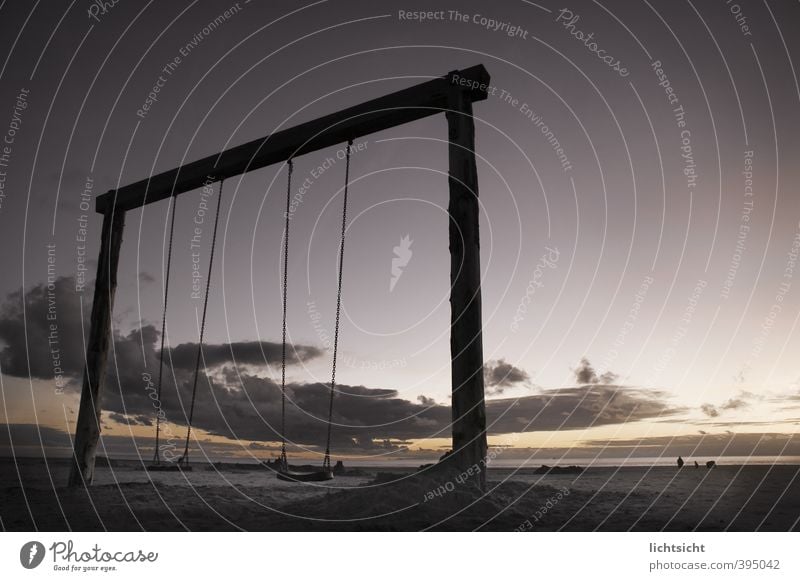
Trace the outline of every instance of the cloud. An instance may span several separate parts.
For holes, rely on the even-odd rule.
[[[776,419],[764,420],[735,420],[709,421],[703,422],[702,425],[710,427],[731,427],[754,426],[759,426],[772,427],[780,425],[800,425],[800,418],[793,418]]]
[[[14,451],[18,455],[24,455],[23,451],[42,451],[55,450],[70,451],[72,446],[69,435],[63,431],[55,428],[33,424],[5,424],[0,431],[0,451],[4,450],[8,452]]]
[[[248,444],[248,448],[252,450],[280,451],[280,447],[273,445],[266,444],[259,442],[253,441]]]
[[[662,391],[612,385],[586,385],[574,387],[543,391],[539,394],[513,399],[492,400],[486,403],[490,423],[495,419],[490,431],[498,433],[583,429],[588,427],[626,423],[686,413],[686,408],[670,406],[667,394]]]
[[[585,357],[581,359],[577,368],[573,370],[577,383],[582,385],[591,384],[610,384],[618,378],[617,374],[608,371],[599,376],[597,375],[595,370],[587,358]]]
[[[9,294],[0,309],[0,341],[4,346],[0,353],[0,365],[5,375],[54,380],[53,350],[58,349],[60,366],[66,376],[76,376],[81,372],[83,363],[83,332],[88,333],[88,320],[90,305],[88,301],[81,302],[81,295],[76,294],[74,279],[70,277],[59,277],[49,286],[43,283],[35,286],[24,293],[16,291]],[[85,313],[82,321],[81,316],[82,307]],[[56,325],[56,330],[51,329],[51,325]]]
[[[8,295],[0,310],[0,363],[3,373],[10,376],[50,380],[54,379],[53,348],[58,350],[60,367],[65,377],[72,380],[72,387],[76,388],[83,371],[85,345],[89,330],[92,289],[88,288],[83,295],[76,293],[74,277],[58,277],[52,285],[38,284],[24,293],[16,291]],[[141,371],[151,370],[158,367],[159,331],[152,325],[144,325],[126,335],[115,329],[114,346],[109,358],[109,366],[112,377],[120,369],[122,378],[129,379],[132,373],[140,377]],[[267,341],[242,341],[232,343],[203,345],[204,361],[208,367],[217,367],[230,363],[254,366],[275,365],[281,362],[281,344]],[[194,370],[197,350],[197,343],[183,343],[165,352],[165,361],[181,370]],[[317,347],[302,345],[287,345],[287,364],[297,364],[320,356],[324,352]],[[54,332],[50,326],[54,324],[58,329]]]
[[[745,391],[741,391],[738,397],[732,398],[718,406],[713,405],[709,403],[705,403],[700,406],[700,409],[702,413],[709,417],[718,417],[722,411],[731,410],[736,410],[748,407],[750,405],[745,399],[753,399],[758,397],[756,395]]]
[[[132,415],[128,416],[115,412],[113,412],[108,415],[108,419],[127,425],[133,425],[150,426],[154,425],[153,422],[152,416],[144,415]]]
[[[761,456],[785,457],[800,456],[800,434],[769,432],[739,434],[725,433],[701,435],[695,434],[645,437],[640,439],[587,439],[569,448],[552,448],[496,447],[496,458],[508,461],[535,459],[548,464],[555,458],[587,460],[624,457],[650,459],[654,456],[673,459],[680,455],[687,459],[707,460],[712,459],[724,462],[726,456],[740,457]],[[37,456],[44,454],[50,456],[68,456],[71,450],[69,435],[60,429],[29,424],[0,425],[0,454],[10,455],[12,451],[18,455]],[[195,453],[195,458],[208,457],[213,460],[258,454],[277,454],[280,446],[256,442],[242,443],[230,441],[216,441],[202,440],[194,445],[202,450]],[[138,453],[147,461],[154,442],[152,437],[133,437],[127,433],[117,435],[104,432],[98,454],[114,457],[136,457]],[[366,444],[372,451],[384,454],[388,450],[394,455],[426,461],[433,460],[441,455],[442,449],[435,447],[407,449],[401,443],[377,441]],[[352,447],[341,452],[354,452]]]
[[[32,424],[0,424],[0,455],[7,456],[12,455],[34,457],[44,456],[53,457],[67,457],[71,455],[72,449],[70,435],[62,429]],[[133,436],[126,430],[122,430],[120,434],[114,434],[104,430],[98,450],[98,455],[116,458],[142,458],[146,463],[150,458],[155,441],[154,437]],[[229,459],[236,456],[246,457],[255,452],[280,452],[280,446],[252,442],[248,444],[231,441],[227,442],[211,441],[207,439],[202,439],[192,445],[195,452],[194,458],[199,459],[207,456],[212,460]],[[56,476],[55,485],[64,484]],[[27,478],[23,472],[22,477]]]
[[[280,344],[266,342],[243,341],[203,346],[207,373],[199,374],[193,425],[200,430],[231,440],[273,442],[280,439],[281,397],[280,384],[259,374],[255,367],[280,361]],[[490,434],[575,429],[666,417],[683,412],[670,404],[664,392],[605,384],[593,374],[587,385],[543,391],[525,397],[488,400],[486,408]],[[402,450],[410,440],[451,437],[451,408],[424,396],[413,402],[403,398],[396,389],[358,385],[337,385],[333,418],[333,446],[339,449]],[[158,367],[159,332],[153,325],[145,325],[126,334],[116,332],[109,358],[108,378],[102,404],[108,422],[144,426],[152,423],[155,410],[153,398]],[[28,372],[23,329],[28,329],[31,376],[52,379],[52,365],[46,337],[48,289],[39,284],[23,296],[17,292],[4,304],[0,336],[5,345],[0,355],[5,374],[25,376]],[[324,446],[328,430],[329,384],[296,382],[287,385],[286,438],[294,444],[317,449]],[[193,387],[196,344],[186,343],[174,347],[167,355],[160,404],[168,424],[185,425]],[[72,379],[73,392],[77,391],[83,358],[80,319],[68,309],[59,307],[59,332],[64,345],[63,366]],[[498,393],[504,388],[528,383],[529,374],[501,359],[486,364],[487,384]],[[290,362],[294,363],[316,357],[322,352],[318,348],[298,345],[290,349]],[[62,278],[55,282],[59,305],[75,296],[71,279]],[[24,315],[20,304],[27,304]]]
[[[223,344],[203,344],[203,362],[208,367],[215,367],[228,363],[257,366],[267,364],[278,364],[281,360],[282,344],[263,341],[243,341]],[[197,355],[197,343],[188,342],[174,347],[169,354],[172,365],[182,369],[194,369]],[[324,353],[318,347],[299,345],[287,345],[287,364],[296,364],[318,357]]]
[[[490,360],[484,364],[484,382],[487,395],[498,395],[503,393],[506,389],[520,385],[524,386],[528,386],[531,378],[527,372],[507,362],[503,358],[496,360]]]
[[[592,426],[626,423],[681,413],[686,410],[670,406],[663,392],[616,386],[592,385],[546,391],[526,397],[491,400],[487,402],[487,421],[491,435],[519,432],[582,429]],[[333,427],[333,446],[340,450],[400,450],[411,440],[451,436],[451,410],[449,406],[439,405],[426,398],[417,403],[401,398],[396,390],[339,384],[334,402]],[[281,401],[279,385],[271,380],[226,368],[223,373],[200,380],[193,426],[224,438],[261,441],[275,441],[279,439]],[[293,383],[288,386],[286,411],[287,441],[317,450],[324,445],[327,434],[327,417],[330,394],[329,385],[320,383]],[[152,402],[141,387],[134,383],[109,386],[105,408],[137,418],[152,412]],[[191,394],[190,373],[181,372],[177,386],[172,384],[162,392],[162,406],[169,421],[185,425],[185,410]]]
[[[800,435],[783,433],[751,433],[737,434],[727,431],[720,434],[693,434],[674,436],[645,437],[641,439],[603,440],[589,440],[582,442],[579,447],[589,449],[602,446],[612,446],[615,455],[652,456],[661,455],[671,457],[681,455],[685,457],[708,457],[712,459],[723,455],[744,457],[755,456],[795,456],[800,454]],[[659,452],[654,454],[654,449]]]
[[[749,406],[749,404],[741,398],[731,398],[721,406],[721,409],[726,410],[734,409],[739,409],[744,408]]]

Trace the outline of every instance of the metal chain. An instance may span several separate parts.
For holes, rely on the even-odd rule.
[[[171,216],[165,280],[161,335],[161,340],[159,362],[159,370],[157,392],[157,401],[158,407],[155,412],[156,418],[156,434],[154,455],[153,460],[156,464],[160,464],[160,452],[159,448],[160,434],[161,402],[164,351],[166,328],[167,307],[172,254],[173,248],[173,240],[177,198],[175,195],[171,199]]]
[[[285,389],[286,371],[286,343],[287,325],[288,271],[289,234],[290,216],[291,187],[293,168],[293,162],[291,158],[288,161],[285,225],[285,235],[283,265],[283,285],[282,304],[283,308],[282,329],[282,350],[281,373],[281,453],[280,462],[281,468],[288,469],[288,464],[286,452],[285,423],[285,409],[286,393]]]
[[[206,286],[197,354],[190,410],[188,421],[184,454],[180,460],[181,463],[188,464],[189,442],[193,419],[200,362],[201,358],[208,302],[211,277],[217,234],[218,222],[219,218],[224,182],[224,178],[220,183],[212,240],[209,263],[209,267]]]
[[[330,449],[332,429],[332,420],[333,406],[335,391],[336,370],[340,321],[342,286],[342,280],[345,238],[346,232],[350,161],[351,147],[353,142],[351,138],[347,143],[346,158],[346,168],[342,217],[341,240],[339,256],[338,283],[334,339],[332,370],[332,375],[330,393],[326,448],[323,464],[323,469],[330,470]]]

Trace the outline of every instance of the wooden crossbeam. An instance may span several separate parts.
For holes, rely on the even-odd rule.
[[[471,102],[486,99],[489,75],[483,65],[476,65],[363,103],[246,143],[150,177],[98,196],[96,200],[96,211],[104,214],[112,205],[116,211],[127,211],[202,187],[209,176],[218,181],[295,157],[436,114],[447,110],[453,85],[457,85]]]

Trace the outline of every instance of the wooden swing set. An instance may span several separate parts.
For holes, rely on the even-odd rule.
[[[357,138],[443,112],[448,122],[449,158],[449,226],[451,302],[452,453],[446,461],[456,469],[465,470],[485,466],[487,448],[483,374],[480,268],[478,184],[474,148],[474,122],[471,103],[486,99],[490,76],[481,64],[428,81],[252,141],[103,194],[96,199],[96,212],[104,215],[78,419],[74,439],[74,454],[69,486],[85,486],[93,481],[108,354],[112,339],[111,320],[117,283],[118,263],[126,212],[163,199],[172,198],[162,329],[158,393],[160,399],[166,325],[166,313],[177,195],[220,181],[193,386],[184,453],[176,463],[162,463],[159,451],[160,417],[156,417],[156,445],[150,470],[190,469],[189,446],[205,328],[206,315],[223,184],[226,178],[285,161],[287,168],[287,207],[283,261],[282,396],[281,440],[282,450],[277,477],[297,481],[315,481],[331,479],[330,450],[346,225],[351,145]],[[320,471],[300,472],[290,471],[286,454],[285,425],[286,326],[289,209],[293,161],[299,156],[344,142],[348,144],[338,270],[337,308],[325,456]],[[478,470],[477,484],[485,489],[485,470]]]

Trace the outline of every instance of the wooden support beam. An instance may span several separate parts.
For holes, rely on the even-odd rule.
[[[99,440],[101,406],[106,377],[108,352],[112,341],[111,320],[117,283],[117,272],[124,225],[125,212],[117,211],[112,207],[106,211],[103,220],[100,251],[97,268],[82,389],[74,443],[73,462],[68,484],[73,487],[91,484],[94,473],[96,448]]]
[[[201,159],[101,195],[96,199],[96,210],[101,214],[114,204],[119,212],[129,210],[201,187],[209,176],[217,180],[231,177],[314,151],[442,112],[448,107],[450,90],[453,85],[458,86],[465,99],[470,102],[486,99],[489,80],[488,71],[481,65],[477,65],[384,96],[267,136]]]
[[[451,259],[451,332],[450,336],[452,389],[452,437],[453,451],[451,465],[462,471],[478,469],[476,480],[482,490],[486,490],[486,466],[487,448],[483,369],[478,184],[474,147],[474,123],[472,115],[472,101],[463,89],[453,86],[450,94],[449,109],[446,114],[449,138],[449,240]]]

